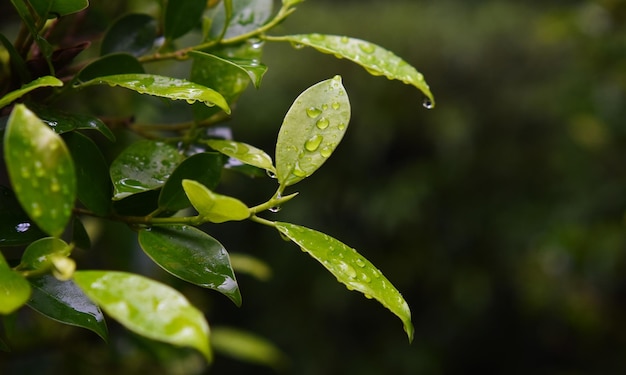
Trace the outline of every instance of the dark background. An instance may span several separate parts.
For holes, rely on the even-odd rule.
[[[349,131],[335,154],[317,173],[292,189],[301,193],[271,219],[293,222],[323,231],[356,248],[382,270],[405,296],[412,310],[416,330],[414,343],[408,343],[399,320],[378,304],[344,288],[316,262],[266,228],[250,222],[204,227],[232,252],[252,253],[273,268],[273,278],[264,283],[243,274],[239,278],[244,304],[238,309],[220,295],[188,287],[186,294],[207,311],[210,324],[234,326],[252,331],[274,342],[290,360],[282,372],[292,374],[626,374],[626,245],[624,208],[626,203],[626,2],[618,0],[568,1],[439,0],[435,1],[308,1],[272,35],[317,32],[363,38],[393,51],[423,72],[438,102],[435,110],[422,109],[422,95],[415,88],[369,75],[357,65],[309,49],[295,50],[287,44],[266,44],[263,62],[270,67],[260,89],[246,91],[230,123],[236,138],[272,153],[281,119],[297,95],[311,85],[340,73],[350,97],[353,113]],[[9,356],[2,355],[8,373],[130,373],[198,373],[197,357],[185,351],[173,351],[129,335],[111,322],[112,342],[108,347],[88,333],[51,322],[24,323],[38,339]],[[100,238],[98,250],[112,268],[144,263],[130,231],[113,225]],[[222,189],[252,205],[267,199],[275,187],[271,179],[250,181],[240,175],[226,174]],[[224,374],[271,374],[277,371],[218,356],[209,373]],[[171,281],[161,271],[149,268],[144,272]]]

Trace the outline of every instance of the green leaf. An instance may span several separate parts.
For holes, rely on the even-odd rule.
[[[48,15],[52,16],[59,17],[78,12],[88,7],[90,2],[87,0],[29,0],[30,4],[40,17],[47,17]]]
[[[95,130],[101,133],[109,140],[114,141],[115,137],[111,130],[98,118],[93,116],[62,111],[52,107],[34,106],[31,109],[39,118],[58,134],[70,132],[77,129],[86,130]]]
[[[72,242],[79,248],[86,250],[91,248],[91,241],[87,232],[82,222],[78,217],[74,217],[72,225]]]
[[[38,88],[45,87],[58,87],[63,86],[63,82],[55,77],[51,76],[44,76],[39,78],[29,83],[24,85],[19,89],[8,93],[1,98],[0,99],[0,108],[4,107],[8,105],[17,99],[34,90]]]
[[[38,239],[46,236],[26,214],[17,200],[13,192],[6,187],[0,185],[0,246],[11,246],[24,245]]]
[[[108,336],[106,323],[102,312],[98,306],[94,304],[76,284],[71,280],[65,281],[61,281],[50,275],[40,277],[29,280],[32,288],[32,294],[30,298],[27,302],[28,306],[49,318],[60,322],[66,324],[88,329],[92,331],[106,341]]]
[[[391,52],[375,44],[358,39],[342,36],[315,34],[302,34],[277,37],[273,37],[269,40],[288,41],[297,47],[304,46],[310,46],[321,52],[334,55],[339,58],[345,58],[362,66],[371,74],[377,76],[382,75],[392,80],[398,80],[418,88],[429,100],[428,108],[434,107],[435,101],[428,85],[424,79],[423,75],[405,61]]]
[[[275,175],[276,171],[273,165],[271,157],[262,150],[250,145],[243,143],[234,141],[211,139],[206,141],[209,146],[215,150],[223,154],[236,159],[243,163],[263,169]]]
[[[142,248],[151,259],[166,271],[181,279],[199,286],[219,291],[233,301],[237,306],[241,306],[241,295],[226,249],[217,240],[205,233],[193,227],[184,225],[168,225],[166,226],[157,226],[139,231],[138,239]]]
[[[366,297],[375,299],[401,319],[404,325],[404,329],[410,341],[412,341],[414,332],[410,310],[404,298],[382,273],[354,249],[323,233],[297,225],[277,221],[276,227],[280,233],[293,241],[320,263],[336,277],[338,281],[344,284],[351,290],[356,290],[363,293]]]
[[[278,370],[283,368],[287,362],[286,356],[272,343],[266,339],[242,330],[228,327],[214,327],[212,331],[212,344],[215,351],[241,361],[267,366]]]
[[[216,8],[216,13],[213,21],[212,34],[215,38],[221,34],[226,23],[227,29],[223,36],[224,39],[235,37],[255,30],[266,23],[272,15],[273,7],[273,0],[238,0],[232,2],[232,16],[228,20],[223,4]]]
[[[268,264],[261,260],[248,254],[236,253],[230,253],[230,258],[233,269],[237,271],[238,274],[244,273],[254,277],[261,281],[266,281],[270,279],[272,275],[272,270]]]
[[[10,314],[25,304],[29,297],[31,292],[30,286],[27,280],[20,274],[9,267],[1,252],[0,255],[0,314]]]
[[[250,215],[249,208],[242,202],[238,199],[214,193],[205,186],[196,181],[188,180],[183,180],[182,184],[185,192],[188,198],[194,207],[203,218],[214,223],[220,223],[228,221],[237,221],[247,219]]]
[[[52,265],[52,258],[61,256],[66,257],[71,253],[71,249],[67,243],[60,239],[52,237],[46,237],[38,240],[30,244],[23,253],[20,265],[20,269],[38,270],[49,269]]]
[[[54,68],[51,62],[50,58],[53,52],[53,47],[46,39],[39,34],[39,30],[36,24],[41,20],[35,20],[34,15],[31,11],[30,5],[24,0],[11,0],[11,2],[31,35],[39,48],[48,66],[49,72],[54,73]]]
[[[12,74],[17,75],[22,83],[31,81],[31,75],[27,68],[25,62],[13,45],[1,32],[0,34],[0,41],[8,53],[10,62],[11,70]]]
[[[167,1],[165,12],[164,27],[164,34],[165,38],[172,40],[180,37],[200,25],[200,21],[204,10],[207,4],[207,0],[186,0],[184,1]]]
[[[159,198],[159,206],[162,210],[177,211],[185,208],[191,205],[182,187],[182,180],[188,179],[197,181],[211,189],[215,189],[219,182],[223,165],[222,156],[216,153],[199,153],[191,156],[186,159],[174,170],[162,189]]]
[[[346,92],[341,82],[341,76],[336,76],[331,79],[323,81],[305,90],[295,101],[286,115],[278,135],[276,149],[276,173],[278,181],[282,186],[292,185],[309,176],[317,170],[333,152],[343,137],[350,119],[350,103]]]
[[[152,17],[146,14],[127,14],[116,20],[106,32],[101,45],[100,55],[105,55],[117,52],[126,52],[134,56],[139,57],[153,48],[154,41],[157,37],[157,21]],[[173,2],[177,4],[182,2]]]
[[[114,188],[113,200],[119,200],[134,194],[156,189],[162,187],[175,169],[185,157],[174,147],[162,142],[143,140],[132,144],[123,151],[112,163],[110,169],[110,175]]]
[[[100,215],[105,215],[110,212],[112,191],[111,186],[111,181],[109,177],[109,169],[104,157],[94,142],[84,135],[77,132],[71,132],[63,135],[64,140],[74,161],[77,181],[77,198],[84,206],[93,212]]]
[[[282,0],[282,4],[287,6],[290,7],[291,7],[300,3],[304,1],[305,0]]]
[[[85,292],[89,298],[97,304],[109,315],[130,330],[145,337],[179,346],[195,348],[202,353],[210,363],[212,357],[209,345],[209,327],[202,312],[192,306],[182,294],[170,287],[139,275],[121,272],[105,271],[77,271],[74,276],[74,281]]]
[[[63,231],[70,218],[76,194],[76,180],[72,158],[63,140],[47,126],[32,112],[22,104],[17,104],[10,116],[4,138],[4,148],[5,158],[10,179],[19,202],[28,214],[43,231],[57,238]]]
[[[120,86],[137,92],[141,94],[146,94],[176,100],[184,100],[191,104],[197,101],[203,102],[208,106],[217,105],[229,115],[231,111],[224,97],[213,89],[191,82],[185,80],[150,74],[119,74],[96,78],[78,85],[78,87],[83,87],[98,84],[107,84],[111,86]]]
[[[88,82],[98,78],[99,77],[111,76],[121,74],[142,74],[146,72],[143,67],[135,57],[127,53],[114,53],[102,57],[92,62],[83,68],[77,75],[78,82]],[[75,86],[79,86],[80,84],[76,82]]]

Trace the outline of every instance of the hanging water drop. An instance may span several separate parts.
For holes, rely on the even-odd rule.
[[[328,127],[330,123],[328,119],[324,117],[322,117],[316,122],[316,126],[320,129],[322,130],[327,128]]]
[[[277,213],[277,212],[281,211],[281,206],[276,206],[269,208],[269,211],[273,213]]]
[[[319,135],[315,135],[310,138],[305,142],[305,146],[306,150],[311,151],[311,152],[316,151],[319,147],[324,137],[318,134]]]
[[[423,107],[427,109],[432,109],[434,106],[432,101],[428,98],[424,98],[423,102],[422,103]]]
[[[276,173],[273,172],[275,171],[270,170],[266,170],[266,173],[270,178],[275,179],[277,178]]]
[[[314,107],[310,107],[306,109],[306,113],[308,117],[313,119],[316,118],[321,115],[322,111],[321,109]]]

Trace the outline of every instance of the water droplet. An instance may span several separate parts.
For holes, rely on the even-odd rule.
[[[345,262],[341,261],[340,260],[337,264],[340,270],[347,276],[351,279],[355,279],[357,277],[357,273],[355,269],[352,266]]]
[[[248,42],[249,43],[251,48],[254,49],[259,49],[263,46],[264,42],[260,39],[256,38],[251,38],[253,39],[249,39]]]
[[[320,151],[321,156],[325,158],[327,158],[332,154],[333,150],[331,147],[325,146],[327,147],[323,147]]]
[[[367,283],[370,283],[371,282],[371,278],[366,274],[365,273],[361,274],[361,280]]]
[[[367,43],[361,43],[358,45],[360,50],[365,53],[370,54],[374,52],[375,51],[375,47],[373,44]]]
[[[422,103],[423,107],[427,109],[432,109],[434,106],[432,102],[429,98],[424,98],[423,102]]]
[[[321,41],[325,40],[327,38],[324,35],[316,33],[312,34],[311,35],[311,39],[313,39]]]
[[[306,112],[308,117],[313,119],[319,117],[317,116],[321,115],[322,111],[321,109],[314,107],[310,107],[306,109]]]
[[[313,136],[305,142],[305,147],[307,150],[312,152],[317,150],[319,147],[324,137],[318,134]]]
[[[331,106],[332,106],[333,109],[338,110],[340,107],[340,103],[338,102],[333,102]]]
[[[295,166],[292,173],[296,176],[299,177],[304,177],[306,176],[306,172],[300,168],[299,164],[295,164],[297,165]]]
[[[15,230],[20,233],[23,233],[29,230],[31,224],[27,222],[23,222],[25,223],[20,223],[15,226]]]
[[[355,262],[357,266],[361,268],[365,267],[365,262],[361,259],[356,259],[356,261]]]
[[[270,178],[275,179],[277,178],[276,174],[274,172],[270,170],[266,170],[266,173]]]
[[[193,104],[197,101],[194,99],[186,99],[186,102],[189,104]]]
[[[340,39],[341,42],[344,43],[348,43],[350,39],[346,36],[342,36]]]
[[[342,122],[342,123],[339,124],[338,127],[339,130],[344,130],[346,128],[346,124]]]
[[[277,213],[277,212],[281,211],[281,206],[276,206],[269,208],[269,211],[273,213]]]
[[[330,123],[328,119],[324,117],[322,117],[316,122],[316,126],[320,129],[322,130],[327,128],[328,127]]]
[[[322,110],[327,110],[328,109],[328,105],[327,104],[323,104],[322,106]]]
[[[301,49],[305,47],[305,45],[301,43],[295,42],[291,42],[292,46],[296,49]]]
[[[368,299],[372,299],[373,297],[372,296],[368,294],[364,294],[364,296]]]

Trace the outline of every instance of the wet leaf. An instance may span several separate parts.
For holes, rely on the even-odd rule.
[[[266,366],[277,369],[282,369],[287,361],[287,357],[272,343],[268,340],[252,333],[229,327],[215,327],[212,331],[212,344],[215,351],[241,361]]]
[[[38,240],[30,244],[23,253],[20,265],[20,269],[38,270],[49,269],[52,265],[52,258],[61,256],[65,257],[69,256],[71,249],[66,242],[60,239],[52,237],[46,237]]]
[[[157,37],[157,21],[152,17],[146,14],[136,14],[128,14],[121,17],[116,20],[107,31],[102,41],[100,54],[105,55],[117,52],[126,52],[136,57],[138,57],[152,49],[154,41]],[[176,3],[185,3],[183,2],[173,2]]]
[[[4,148],[5,158],[11,182],[18,200],[31,219],[45,232],[53,236],[57,237],[62,233],[70,218],[76,194],[76,180],[73,162],[69,152],[63,140],[46,125],[32,112],[22,104],[17,104],[14,109],[9,119],[4,139]]]
[[[169,225],[167,226],[155,226],[150,229],[141,230],[138,237],[141,247],[152,260],[165,270],[178,278],[202,287],[217,290],[232,300],[237,306],[241,306],[241,296],[229,258],[227,251],[217,240],[205,233],[191,226],[179,225]]]
[[[215,9],[217,10],[213,19],[213,25],[211,34],[215,37],[220,35],[226,22],[228,21],[226,30],[223,37],[226,39],[238,36],[257,29],[266,23],[272,15],[273,7],[273,0],[240,0],[232,2],[232,16],[227,20],[225,9],[222,3]]]
[[[228,221],[238,221],[246,219],[250,216],[249,208],[242,202],[238,199],[214,193],[205,186],[196,181],[190,180],[183,180],[182,184],[185,192],[188,198],[194,207],[203,218],[214,223],[220,223]]]
[[[24,85],[19,89],[8,93],[1,98],[0,99],[0,108],[4,107],[8,105],[17,99],[34,90],[38,88],[45,87],[58,87],[63,86],[63,82],[55,77],[51,76],[43,76],[29,83]]]
[[[61,134],[73,131],[78,129],[83,130],[95,130],[99,132],[109,140],[114,141],[115,137],[111,130],[98,118],[93,116],[62,111],[52,107],[32,106],[31,109],[34,113],[56,133]]]
[[[297,46],[310,46],[321,52],[334,55],[339,58],[345,58],[358,64],[365,68],[370,74],[378,76],[382,75],[392,80],[399,80],[407,84],[412,85],[420,90],[430,101],[430,108],[434,107],[434,98],[427,83],[424,79],[423,75],[405,61],[390,51],[372,43],[358,39],[344,36],[313,34],[302,34],[277,37],[272,37],[271,40],[288,41]]]
[[[164,36],[168,39],[175,39],[180,37],[200,25],[200,21],[204,10],[207,4],[207,0],[186,0],[184,1],[168,1],[165,9],[164,26]]]
[[[209,146],[215,150],[223,154],[236,159],[243,163],[263,169],[274,174],[276,173],[271,157],[262,150],[250,145],[240,142],[225,140],[210,139],[206,141]]]
[[[135,57],[127,53],[112,53],[104,56],[92,62],[83,68],[77,75],[77,82],[88,82],[100,77],[111,76],[121,74],[142,74],[146,72],[143,67]],[[81,83],[75,83],[75,86],[79,86]]]
[[[109,175],[109,169],[104,157],[95,143],[87,137],[77,132],[71,132],[63,135],[64,140],[74,161],[77,181],[77,198],[86,208],[99,215],[106,215],[110,211],[112,191]]]
[[[266,65],[260,63],[257,58],[251,59],[225,58],[199,51],[190,51],[189,55],[196,59],[205,59],[216,60],[212,62],[204,61],[199,61],[203,68],[207,70],[214,69],[220,69],[229,72],[237,77],[224,77],[222,78],[218,77],[226,74],[218,74],[214,70],[212,76],[217,76],[213,79],[219,80],[216,85],[207,84],[206,82],[197,81],[193,79],[193,73],[191,79],[195,82],[208,85],[215,88],[226,97],[223,90],[219,90],[220,86],[226,88],[230,88],[231,96],[234,97],[241,92],[247,87],[247,82],[232,81],[245,76],[235,73],[244,73],[254,85],[258,89],[264,75],[268,69]],[[229,82],[225,82],[227,78]]]
[[[110,167],[110,175],[114,188],[113,200],[119,200],[134,194],[156,189],[162,187],[175,169],[180,164],[184,158],[174,147],[162,142],[147,140],[142,140],[132,144],[123,151],[112,163]]]
[[[29,244],[33,241],[46,236],[27,215],[24,211],[11,190],[3,186],[0,186],[0,246],[13,246]]]
[[[59,17],[78,12],[88,7],[90,1],[86,0],[29,0],[30,4],[40,17],[45,17],[49,15],[50,18],[55,17]]]
[[[27,280],[20,274],[10,268],[3,256],[0,252],[0,314],[10,314],[25,304],[29,297],[31,292],[30,286]]]
[[[351,290],[356,290],[362,293],[367,297],[375,299],[401,319],[404,325],[404,329],[411,342],[413,338],[414,330],[411,320],[410,310],[404,298],[385,276],[370,262],[354,249],[323,233],[307,228],[289,223],[277,222],[276,227],[280,233],[293,241],[320,263],[336,277],[338,281],[344,284]]]
[[[197,181],[211,189],[215,189],[219,182],[223,165],[223,161],[222,156],[217,153],[199,153],[191,156],[184,160],[172,173],[163,187],[159,196],[159,207],[164,210],[177,211],[188,207],[191,205],[182,187],[182,180],[188,179]]]
[[[295,101],[286,115],[278,135],[276,149],[276,175],[279,183],[284,186],[292,185],[311,175],[322,165],[335,149],[343,137],[350,119],[350,103],[346,92],[341,82],[341,77],[335,75],[333,79],[326,80],[312,86],[303,92]]]
[[[74,276],[74,280],[87,296],[104,310],[109,315],[131,331],[146,337],[175,345],[194,348],[201,352],[210,363],[212,358],[209,343],[209,327],[203,314],[188,302],[182,294],[170,287],[139,275],[121,272],[105,271],[77,271]]]
[[[99,335],[102,339],[106,341],[108,336],[106,323],[102,312],[98,306],[94,304],[76,284],[72,280],[65,281],[61,281],[50,275],[40,277],[29,280],[32,288],[32,294],[30,298],[27,302],[28,306],[49,318],[60,322],[66,324],[88,329]]]
[[[141,94],[146,94],[176,100],[184,100],[191,104],[198,101],[210,106],[216,105],[229,114],[231,111],[224,97],[213,89],[191,82],[185,80],[162,76],[149,74],[119,74],[96,78],[78,85],[79,87],[83,87],[98,84],[107,84],[111,86],[120,86],[132,90]]]

